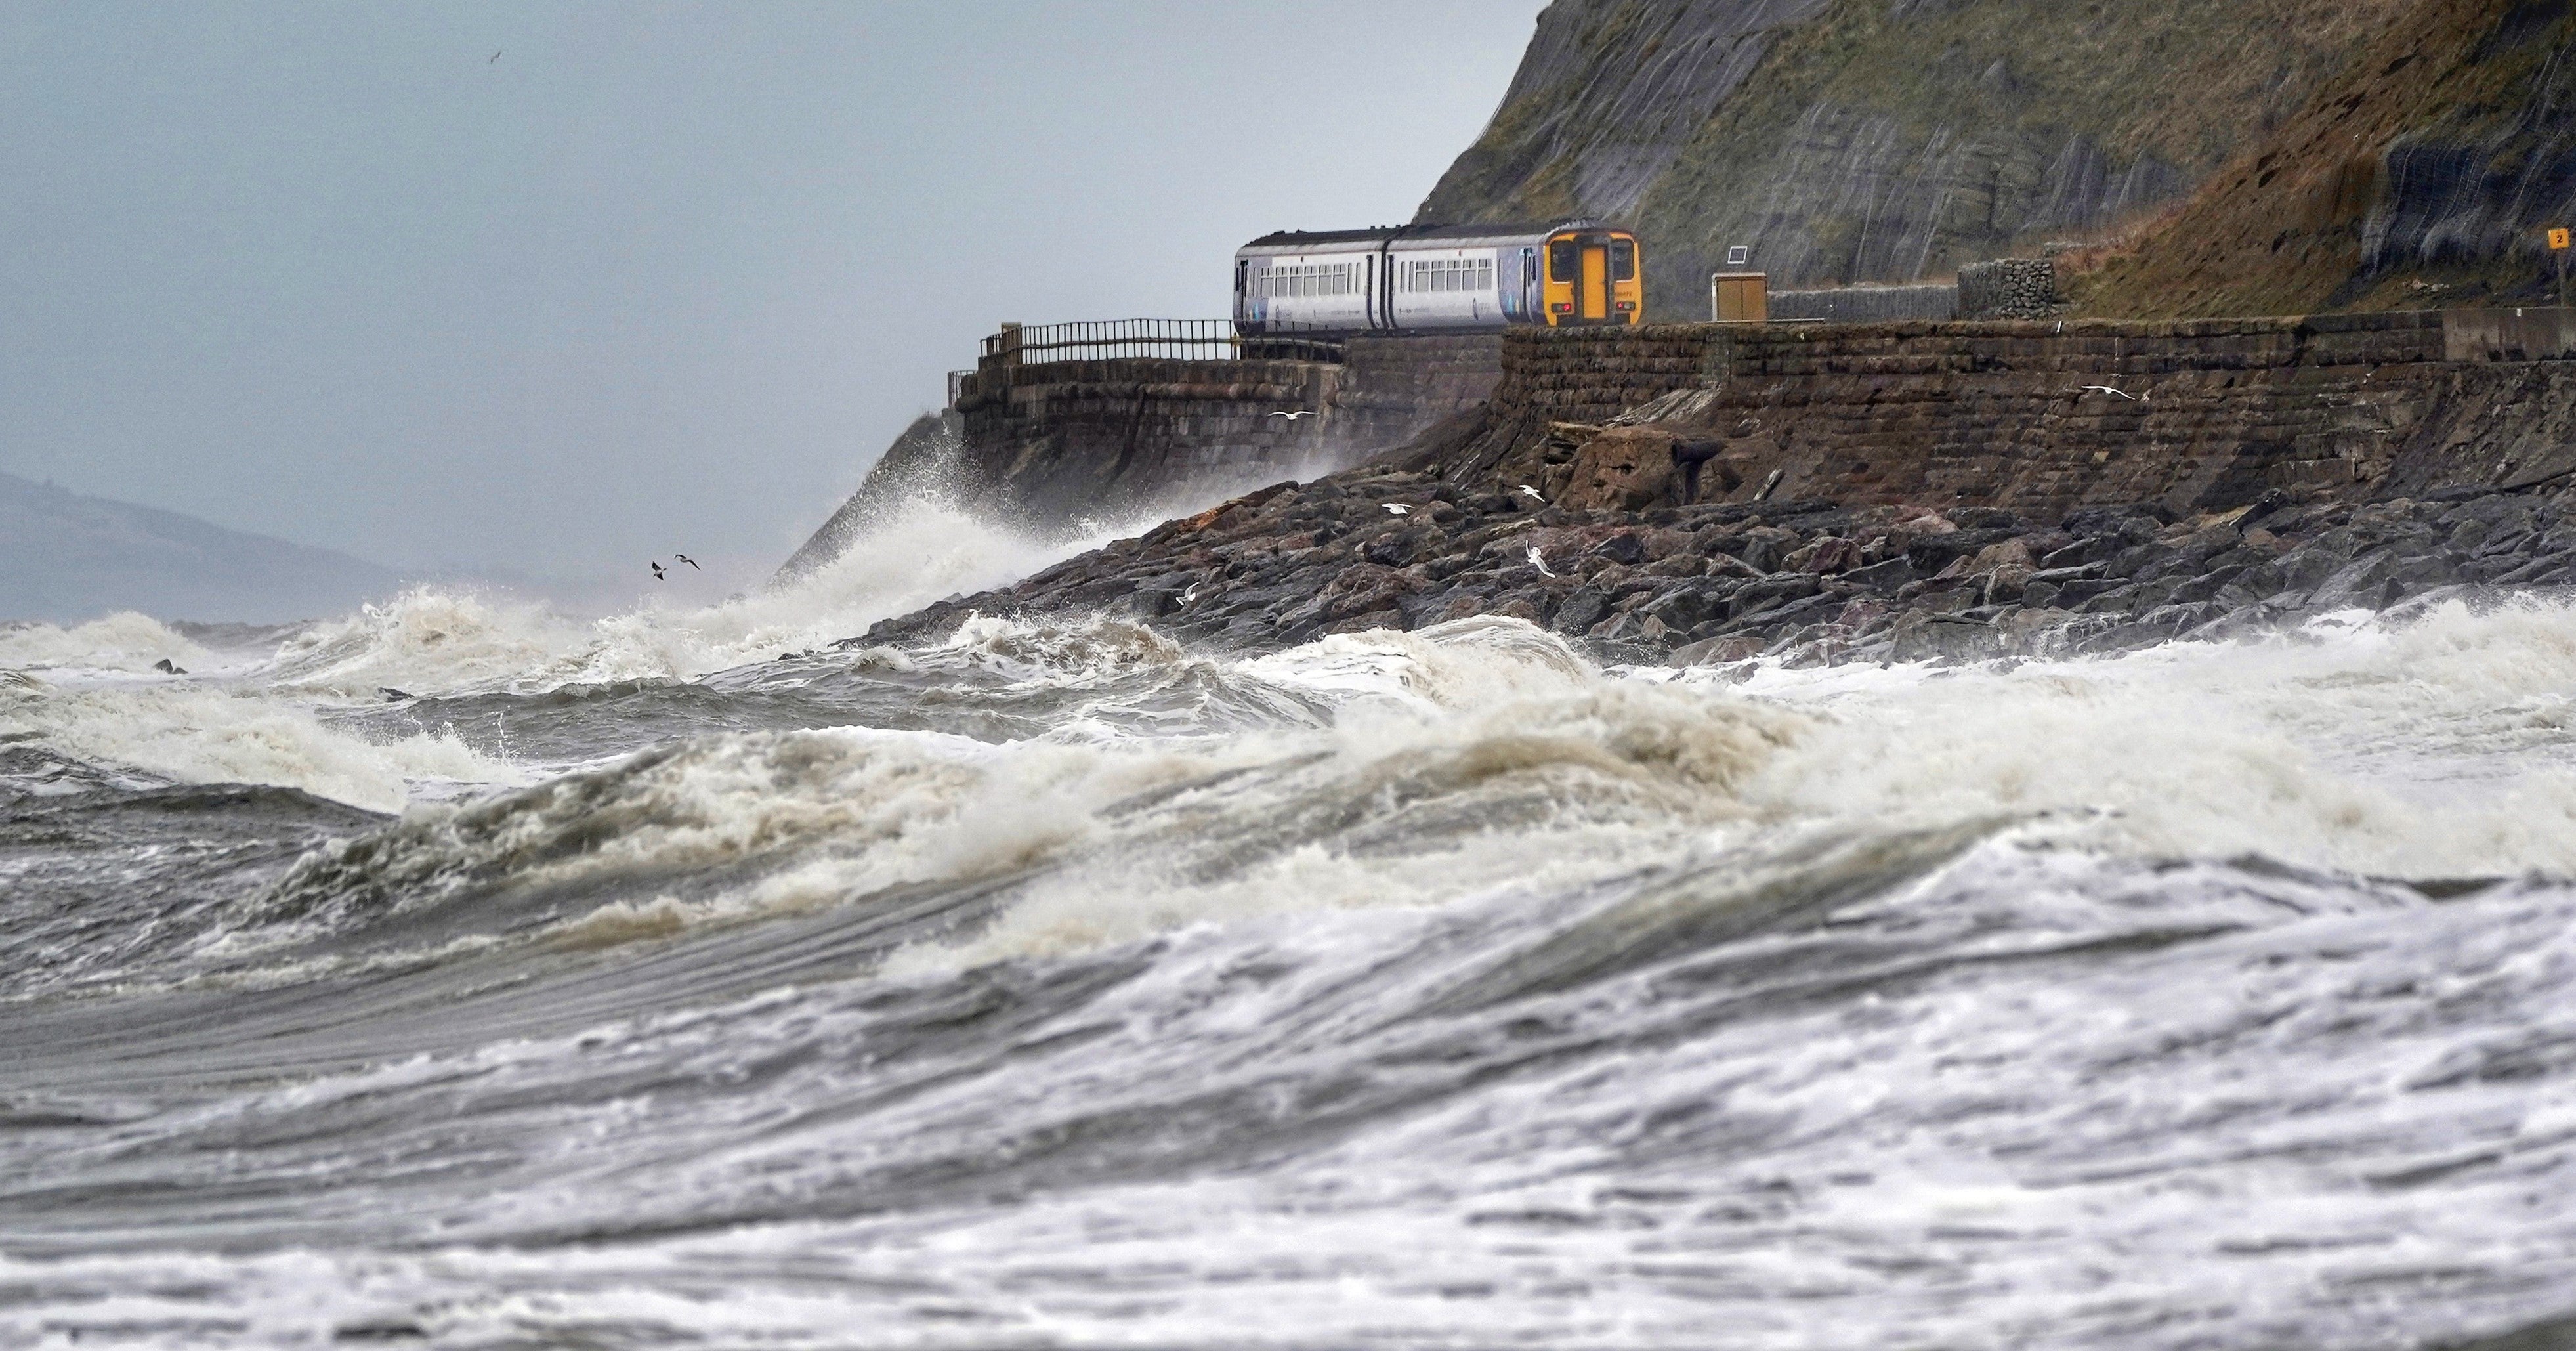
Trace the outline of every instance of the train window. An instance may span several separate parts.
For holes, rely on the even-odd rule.
[[[1611,277],[1616,281],[1627,281],[1635,278],[1636,268],[1635,245],[1632,239],[1613,239],[1610,248]]]
[[[1548,251],[1549,279],[1556,282],[1570,282],[1576,280],[1578,265],[1578,249],[1574,240],[1551,240]]]

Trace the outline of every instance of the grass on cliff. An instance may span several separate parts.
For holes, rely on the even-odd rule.
[[[2270,135],[2204,184],[2187,206],[2077,277],[2069,288],[2082,313],[2122,317],[2186,317],[2544,302],[2554,296],[2553,272],[2539,229],[2568,208],[2565,186],[2534,192],[2576,123],[2564,110],[2576,96],[2576,76],[2566,60],[2576,27],[2565,0],[2421,0]],[[2434,153],[2475,166],[2465,182],[2427,186],[2394,181],[2394,156]],[[2421,224],[2420,238],[2392,238]]]

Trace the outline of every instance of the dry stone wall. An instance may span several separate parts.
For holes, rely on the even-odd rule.
[[[1960,266],[1956,284],[1956,316],[1965,319],[2036,319],[2054,316],[2064,309],[2064,299],[2058,286],[2055,263],[2047,259],[1995,259]]]

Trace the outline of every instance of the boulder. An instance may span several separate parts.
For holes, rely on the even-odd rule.
[[[1555,501],[1569,510],[1614,510],[1635,511],[1669,498],[1675,472],[1673,432],[1631,427],[1606,430],[1577,447],[1567,484]]]

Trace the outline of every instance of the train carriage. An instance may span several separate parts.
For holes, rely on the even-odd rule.
[[[1519,325],[1582,326],[1636,324],[1643,316],[1642,258],[1633,234],[1597,221],[1570,221],[1551,224],[1410,226],[1331,232],[1280,232],[1249,242],[1234,258],[1234,322],[1243,335],[1474,331]]]

